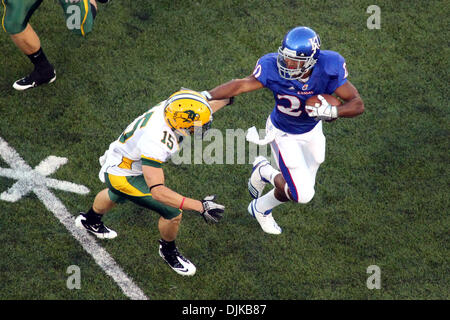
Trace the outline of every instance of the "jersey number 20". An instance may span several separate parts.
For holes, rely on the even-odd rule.
[[[295,96],[289,95],[282,95],[278,94],[277,97],[278,100],[288,100],[291,107],[287,107],[277,104],[277,107],[280,112],[293,116],[297,117],[301,115],[302,111],[303,110],[299,110],[301,106],[301,102],[299,98]]]

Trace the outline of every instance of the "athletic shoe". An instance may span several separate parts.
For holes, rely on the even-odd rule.
[[[257,211],[256,207],[256,203],[257,199],[251,201],[248,207],[248,212],[257,220],[264,232],[271,234],[281,234],[282,230],[278,225],[274,219],[272,215],[272,210],[269,210],[263,213]]]
[[[86,217],[86,213],[80,212],[80,214],[75,220],[75,224],[78,228],[83,229],[83,228],[97,236],[98,238],[103,239],[112,239],[116,237],[117,233],[113,230],[110,229],[105,226],[103,222],[99,221],[101,222],[93,224],[88,223]]]
[[[184,276],[192,276],[196,273],[196,268],[194,264],[180,254],[176,246],[175,249],[167,252],[162,250],[161,240],[160,242],[159,250],[159,254],[170,267],[177,273]]]
[[[56,78],[56,73],[54,69],[49,72],[45,74],[41,72],[39,72],[35,69],[31,74],[23,78],[18,80],[13,84],[13,88],[17,90],[22,91],[27,89],[36,87],[43,84],[52,83]]]
[[[253,167],[251,175],[248,181],[248,189],[250,194],[252,198],[256,199],[261,196],[265,186],[269,182],[261,176],[260,169],[265,166],[270,164],[268,160],[264,156],[259,156],[255,158],[253,163]]]

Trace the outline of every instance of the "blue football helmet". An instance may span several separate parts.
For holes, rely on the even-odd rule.
[[[285,36],[281,45],[278,50],[277,64],[280,76],[285,79],[290,80],[298,80],[314,67],[319,56],[321,43],[318,33],[307,27],[296,27],[288,32]]]

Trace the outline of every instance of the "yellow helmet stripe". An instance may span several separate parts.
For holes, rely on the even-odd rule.
[[[207,105],[209,105],[209,103],[204,99],[203,99],[200,97],[190,94],[181,94],[174,96],[168,100],[170,103],[181,99],[188,99],[195,100],[199,102],[203,103]]]
[[[198,95],[191,92],[187,92],[185,93],[181,92],[179,93],[175,93],[172,97],[167,100],[166,105],[168,105],[171,103],[181,99],[190,99],[195,100],[204,104],[208,107],[212,114],[212,110],[207,100],[205,99],[199,93]]]

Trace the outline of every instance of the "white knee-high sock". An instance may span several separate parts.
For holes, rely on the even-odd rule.
[[[257,211],[264,213],[269,210],[270,210],[279,205],[283,203],[275,198],[274,194],[275,188],[270,191],[261,197],[256,200],[256,204],[255,206]]]

